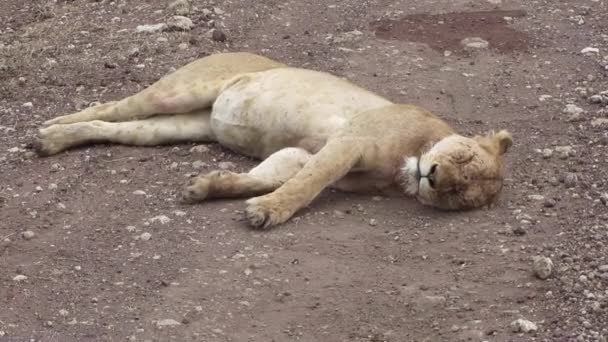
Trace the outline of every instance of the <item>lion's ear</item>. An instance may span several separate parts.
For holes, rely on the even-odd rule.
[[[504,154],[512,145],[513,144],[512,135],[506,130],[502,130],[497,133],[493,134],[492,138],[496,145],[497,145],[498,149],[500,155]]]

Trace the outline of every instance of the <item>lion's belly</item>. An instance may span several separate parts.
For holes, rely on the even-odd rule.
[[[263,72],[244,75],[241,79],[223,91],[214,103],[211,118],[211,126],[219,142],[224,145],[241,153],[260,158],[264,158],[274,152],[283,148],[296,146],[304,148],[314,153],[323,145],[328,137],[341,129],[351,116],[361,111],[386,105],[390,102],[374,94],[354,86],[347,82],[327,74],[299,69],[276,69]]]

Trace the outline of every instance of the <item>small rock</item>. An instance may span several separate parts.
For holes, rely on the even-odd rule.
[[[518,226],[514,228],[513,229],[512,231],[514,235],[518,236],[522,236],[526,234],[527,232],[527,230],[522,226]]]
[[[164,23],[160,23],[158,24],[152,24],[138,25],[136,28],[136,32],[139,33],[152,33],[164,31],[168,29],[168,25]]]
[[[553,150],[546,148],[542,150],[542,155],[544,159],[550,159],[553,154]]]
[[[23,103],[22,106],[23,108],[27,108],[29,109],[33,108],[33,103],[31,102],[25,102],[27,103]]]
[[[140,239],[144,241],[147,241],[151,239],[151,234],[147,232],[145,232],[140,235]]]
[[[220,42],[225,42],[227,38],[226,34],[222,31],[218,29],[213,29],[211,32],[211,37],[213,41]]]
[[[564,184],[566,187],[567,188],[571,188],[575,187],[578,182],[578,175],[575,173],[567,173],[564,178]]]
[[[62,316],[66,316],[70,313],[66,310],[64,309],[60,309],[62,310],[59,310],[59,315]]]
[[[546,257],[540,256],[534,257],[534,262],[533,267],[535,275],[540,279],[544,280],[550,277],[553,271],[553,264],[551,259]]]
[[[606,265],[602,265],[598,266],[598,270],[601,272],[608,272],[608,264],[604,264]]]
[[[181,323],[173,319],[164,319],[159,321],[155,324],[159,327],[172,326],[182,325],[181,324]]]
[[[136,231],[136,227],[134,226],[127,226],[126,229],[128,232],[132,232]]]
[[[587,47],[581,50],[582,55],[583,54],[590,54],[592,53],[599,54],[599,49],[597,48],[591,47]]]
[[[165,215],[159,215],[150,219],[151,222],[158,222],[164,225],[165,224],[170,222],[171,220],[170,218]]]
[[[522,332],[526,333],[534,331],[538,330],[537,329],[537,325],[532,322],[528,320],[520,318],[514,321],[510,324],[511,330],[516,333]]]
[[[170,29],[182,31],[190,31],[194,26],[194,24],[191,19],[188,18],[183,16],[174,16],[168,21],[167,22],[168,29]]]
[[[52,172],[57,172],[63,170],[62,166],[60,164],[56,163],[55,163],[51,165],[50,170]]]
[[[333,213],[335,217],[341,219],[345,218],[345,213],[339,210],[334,210]]]
[[[479,37],[468,37],[461,40],[460,44],[464,46],[465,48],[476,49],[485,49],[489,47],[489,42]]]
[[[198,160],[193,162],[192,161],[192,166],[194,169],[199,170],[203,169],[208,166],[208,164],[200,160]]]
[[[528,196],[528,199],[532,201],[544,201],[545,197],[542,195],[537,194],[533,194]]]
[[[178,49],[183,50],[187,50],[189,48],[189,44],[187,43],[181,43],[178,45]]]
[[[207,153],[209,152],[209,148],[205,145],[196,145],[189,150],[191,154],[192,153],[198,153],[200,154]]]
[[[370,219],[369,224],[371,226],[377,226],[378,223],[376,219]]]
[[[599,127],[608,126],[608,119],[604,118],[598,118],[591,121],[591,126],[595,128]]]
[[[13,281],[19,282],[24,281],[28,279],[28,277],[24,275],[18,275],[13,278]]]
[[[22,238],[26,240],[30,240],[35,237],[35,233],[34,232],[30,230],[25,230],[27,231],[23,231],[21,235],[22,235]]]
[[[230,162],[219,162],[218,165],[219,169],[224,170],[236,169],[236,165],[234,163]]]
[[[551,208],[555,207],[556,203],[556,201],[550,198],[546,198],[543,204],[545,208]]]
[[[173,213],[175,216],[180,217],[186,216],[188,214],[184,211],[179,210],[175,210]]]
[[[568,114],[574,115],[575,114],[581,114],[585,111],[580,107],[579,107],[574,104],[567,104],[562,110],[563,113]]]
[[[142,190],[135,190],[134,192],[133,190],[133,195],[144,196],[146,195],[146,192]]]
[[[44,189],[40,186],[36,186],[35,189],[36,192],[42,192],[43,190]]]
[[[190,14],[191,10],[191,4],[189,0],[176,0],[168,6],[168,9],[173,11],[176,15],[183,16]]]
[[[213,12],[217,15],[221,15],[225,14],[225,11],[217,7],[214,7]]]

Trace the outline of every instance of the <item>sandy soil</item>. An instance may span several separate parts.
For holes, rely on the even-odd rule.
[[[608,102],[593,96],[608,89],[608,2],[604,0],[525,1],[439,0],[258,0],[194,0],[191,6],[170,7],[166,1],[0,0],[0,323],[0,341],[599,341],[608,339],[608,132]],[[243,201],[217,201],[193,206],[179,205],[175,195],[191,175],[216,168],[219,162],[232,162],[235,170],[244,170],[257,163],[212,144],[206,153],[189,152],[192,145],[145,148],[99,145],[76,149],[45,159],[35,158],[26,148],[42,121],[100,101],[114,100],[133,93],[195,58],[222,51],[252,51],[298,66],[333,72],[399,102],[419,104],[435,112],[467,135],[505,127],[514,134],[515,144],[507,158],[509,174],[501,200],[493,209],[454,213],[436,211],[411,200],[352,195],[329,191],[287,224],[268,232],[251,231],[242,219]],[[195,28],[184,32],[136,33],[137,25],[164,23],[177,13],[191,18]],[[554,262],[553,274],[544,281],[534,276],[533,257],[546,256]],[[466,37],[480,37],[490,43],[487,49],[465,49],[459,42]],[[536,323],[536,332],[514,332],[510,323],[520,318]]]

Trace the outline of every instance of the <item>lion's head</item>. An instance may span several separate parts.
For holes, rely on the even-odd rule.
[[[458,135],[451,135],[434,144],[430,150],[419,157],[411,157],[407,159],[402,172],[407,180],[406,191],[424,203],[443,209],[469,209],[491,204],[496,200],[502,188],[504,168],[502,156],[512,144],[512,138],[509,132],[503,130],[497,133],[491,133],[485,136],[477,136],[469,138]]]

